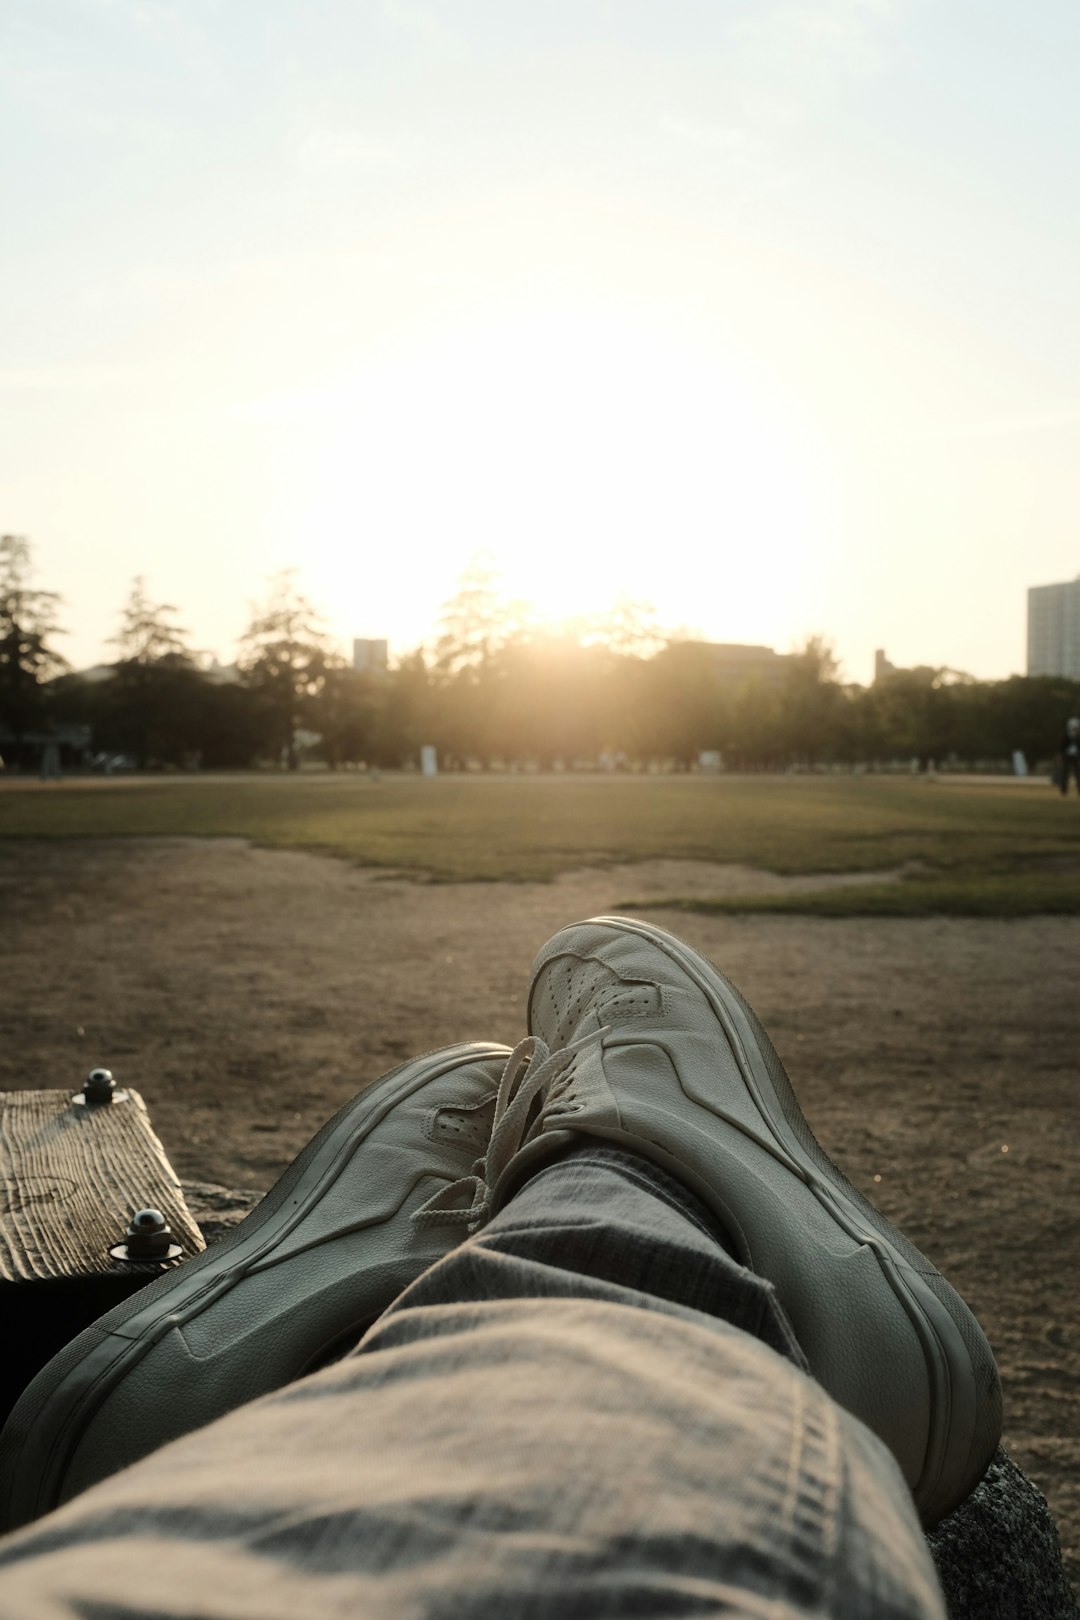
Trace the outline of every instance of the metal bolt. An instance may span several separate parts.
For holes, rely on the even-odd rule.
[[[105,1068],[94,1068],[89,1073],[83,1087],[83,1097],[87,1105],[95,1106],[112,1102],[115,1091],[115,1082],[111,1071]]]
[[[162,1212],[153,1208],[144,1208],[134,1214],[125,1235],[127,1254],[130,1259],[154,1259],[166,1256],[173,1242],[171,1231]]]

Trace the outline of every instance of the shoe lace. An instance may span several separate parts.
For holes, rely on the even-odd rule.
[[[511,1051],[501,1075],[495,1105],[491,1135],[485,1155],[476,1160],[470,1173],[442,1187],[414,1213],[413,1220],[420,1225],[446,1222],[463,1224],[471,1234],[491,1217],[492,1190],[515,1153],[540,1127],[544,1107],[559,1099],[570,1082],[572,1063],[583,1040],[553,1052],[540,1037],[526,1037]],[[533,1110],[538,1098],[542,1107]]]

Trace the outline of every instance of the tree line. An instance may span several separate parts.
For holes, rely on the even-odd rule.
[[[94,755],[149,768],[244,768],[267,763],[295,769],[308,757],[332,767],[396,767],[415,762],[421,744],[435,745],[443,768],[588,767],[602,760],[630,768],[691,768],[707,750],[734,769],[885,765],[898,761],[1000,768],[1020,748],[1034,767],[1055,757],[1067,716],[1080,712],[1080,683],[1055,676],[984,682],[942,667],[896,670],[867,687],[843,683],[829,643],[815,635],[779,665],[778,677],[730,679],[708,644],[662,632],[642,605],[621,599],[604,619],[547,627],[499,594],[493,571],[479,562],[470,566],[442,613],[432,644],[409,653],[385,671],[356,671],[335,647],[318,612],[289,573],[277,577],[251,617],[231,669],[209,664],[193,647],[173,604],[154,601],[143,578],[134,580],[111,642],[117,656],[100,672],[74,672],[58,650],[60,596],[34,585],[30,546],[21,536],[0,538],[0,751],[9,766],[29,766],[39,757],[42,738],[83,727]]]

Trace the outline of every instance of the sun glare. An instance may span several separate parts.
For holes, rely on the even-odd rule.
[[[361,606],[364,634],[402,616],[402,595],[411,598],[423,630],[471,556],[490,552],[507,594],[553,620],[601,612],[622,595],[652,604],[665,627],[680,625],[722,638],[749,639],[788,617],[809,565],[807,454],[764,385],[724,356],[691,350],[672,338],[609,320],[554,317],[474,328],[371,366],[302,406],[305,429],[296,521],[311,541],[306,567],[353,633]]]

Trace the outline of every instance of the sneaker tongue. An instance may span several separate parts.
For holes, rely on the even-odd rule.
[[[571,1084],[545,1104],[545,1127],[554,1129],[581,1128],[619,1129],[622,1123],[620,1109],[605,1072],[606,1056],[602,1040],[588,1041],[574,1056]]]

